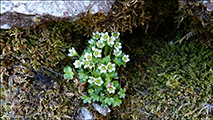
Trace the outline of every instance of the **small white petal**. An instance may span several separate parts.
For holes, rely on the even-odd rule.
[[[68,56],[72,56],[70,57],[74,56],[78,55],[77,54],[76,50],[72,47],[73,48],[69,49],[70,54],[69,52]]]
[[[115,71],[115,64],[112,64],[110,61],[107,65],[107,70],[110,72]]]
[[[100,78],[96,78],[95,83],[96,85],[101,86],[103,83],[102,79],[99,77]]]
[[[113,37],[118,38],[120,34],[119,32],[113,32],[111,33]]]
[[[76,68],[80,68],[82,64],[82,62],[78,60],[74,60],[76,61],[73,63],[75,67]]]
[[[89,76],[89,78],[88,82],[91,84],[97,79],[91,76]]]
[[[97,49],[93,46],[92,45],[92,50],[95,51]]]
[[[92,69],[94,67],[94,63],[92,62],[89,63],[89,68]]]
[[[87,42],[91,45],[92,45],[96,42],[92,39],[91,39]]]
[[[103,48],[105,45],[102,40],[99,40],[97,43],[97,47],[99,48]]]
[[[94,58],[101,57],[101,52],[103,51],[96,49],[94,49],[93,55],[96,57]]]
[[[122,47],[120,42],[116,42],[114,46],[116,49],[121,49]]]
[[[85,53],[84,58],[89,61],[93,60],[92,59],[92,53]]]
[[[112,86],[108,88],[107,89],[109,93],[115,93],[115,89],[117,89],[113,86]]]
[[[119,55],[123,52],[117,49],[114,49],[114,54],[116,57],[121,56]]]
[[[106,73],[107,69],[107,66],[106,66],[102,64],[102,65],[97,68],[99,68],[101,73]]]
[[[124,55],[122,58],[123,61],[126,62],[130,61],[129,56],[130,55]]]

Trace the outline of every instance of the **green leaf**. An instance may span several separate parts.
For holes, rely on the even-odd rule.
[[[96,95],[101,93],[104,92],[103,89],[103,87],[95,86],[94,89],[95,87],[94,91],[94,95],[95,93]]]
[[[121,59],[116,57],[114,60],[114,61],[120,68],[120,65],[124,64],[123,63]]]
[[[83,103],[88,103],[86,102],[91,103],[91,98],[85,95],[84,94],[81,98],[83,99]]]
[[[105,86],[111,82],[111,79],[107,76],[105,79],[105,81],[104,86]]]
[[[113,104],[114,102],[114,100],[111,96],[110,100]]]
[[[91,73],[96,77],[99,77],[101,74],[99,70],[97,68],[96,70]]]
[[[92,94],[94,91],[93,89],[90,89],[89,88],[88,93]]]
[[[81,82],[85,81],[90,77],[88,75],[83,72],[83,70],[80,70],[78,73],[78,74],[80,81]]]
[[[108,64],[106,63],[110,62],[110,55],[109,55],[105,57],[100,61],[102,64]]]
[[[86,98],[88,99],[83,100],[83,103],[91,103],[91,99],[90,98]]]
[[[103,59],[93,57],[92,60],[94,64],[99,63],[97,62],[101,62],[99,61]]]
[[[116,42],[120,42],[120,38],[118,38],[117,37]]]
[[[105,63],[107,63],[111,61],[110,56],[111,55],[109,55],[105,57]]]
[[[64,74],[64,79],[73,79],[73,75],[75,74]]]
[[[114,99],[112,98],[107,97],[104,102],[109,105],[112,105],[110,104],[114,103]]]
[[[125,98],[125,97],[126,93],[125,95],[126,89],[124,88],[123,90],[121,87],[119,93],[118,91],[119,98]]]
[[[114,74],[114,79],[118,79],[118,75],[117,77],[118,73],[116,71]]]
[[[102,102],[101,107],[106,108],[107,108],[109,107],[105,104],[103,103]]]
[[[111,99],[107,97],[104,101],[105,103],[111,105],[111,103],[109,99]]]
[[[65,74],[64,75],[64,79],[73,79],[73,76],[74,74],[70,66],[66,66],[64,69]]]
[[[64,69],[64,72],[67,73],[71,73],[72,71],[71,67],[70,66],[66,66]]]
[[[86,99],[87,97],[88,96],[85,95],[81,96],[81,99]]]
[[[105,98],[105,96],[102,92],[100,95],[100,102],[104,102]]]
[[[120,91],[121,93],[125,93],[126,91],[125,87],[123,90],[121,87]]]
[[[116,94],[114,97],[113,107],[120,106],[120,105],[122,102],[118,97]]]
[[[124,61],[123,66],[126,67],[126,62],[125,63]]]
[[[93,102],[98,101],[99,101],[100,97],[96,95],[92,94],[91,97],[93,101]]]
[[[118,73],[116,72],[112,72],[108,74],[107,77],[116,78]]]
[[[113,81],[112,83],[114,84],[112,85],[118,89],[120,88],[120,86],[118,82],[119,81]]]
[[[127,94],[121,93],[117,93],[119,94],[119,98],[125,98],[125,95]]]

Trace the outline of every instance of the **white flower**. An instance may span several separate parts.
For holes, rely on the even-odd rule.
[[[90,62],[88,67],[91,69],[94,67],[94,63],[92,62]]]
[[[88,81],[91,85],[95,80],[96,82],[96,78],[95,78],[91,76],[89,76],[89,79]]]
[[[83,58],[84,68],[90,67],[89,66],[89,64],[90,62],[84,59]]]
[[[103,83],[102,79],[101,78],[101,77],[97,78],[96,77],[95,83],[96,85],[101,86]]]
[[[115,71],[115,64],[112,64],[110,61],[107,65],[107,70],[110,72]]]
[[[118,38],[120,34],[119,32],[113,32],[111,33],[113,37]]]
[[[97,39],[96,40],[100,38],[100,34],[97,30],[96,32],[93,32],[93,39]]]
[[[94,58],[101,57],[101,52],[103,51],[95,48],[94,49],[92,48],[94,52],[93,51],[93,55],[96,57]]]
[[[107,91],[110,93],[115,93],[115,89],[116,89],[113,85],[113,83],[109,83],[106,87],[107,87]]]
[[[100,40],[107,41],[109,38],[108,32],[103,33],[102,31]]]
[[[72,47],[72,49],[69,49],[70,54],[69,52],[68,56],[69,56],[73,57],[71,56],[77,56],[77,54],[76,50]]]
[[[78,60],[74,60],[76,61],[72,64],[76,67],[74,68],[81,68],[82,64],[82,62]]]
[[[107,69],[107,66],[106,66],[102,64],[102,65],[97,68],[99,68],[101,73],[106,73]]]
[[[95,51],[97,49],[93,46],[92,45],[92,50]]]
[[[118,49],[114,49],[114,54],[116,57],[121,56],[119,55],[123,52]]]
[[[85,53],[84,58],[89,61],[93,60],[92,59],[92,53]]]
[[[91,45],[94,45],[95,43],[96,42],[92,39],[91,39],[87,42]]]
[[[97,47],[99,48],[103,48],[105,45],[102,40],[99,40],[97,43]]]
[[[114,46],[116,49],[121,49],[122,47],[120,42],[116,42]]]
[[[113,86],[113,83],[108,83],[106,87],[107,88],[109,88]]]
[[[107,40],[108,45],[114,45],[115,38],[112,36]]]
[[[115,87],[113,86],[109,88],[106,89],[110,92],[108,93],[115,93]]]
[[[129,56],[130,55],[124,55],[122,58],[123,61],[126,62],[130,61]]]

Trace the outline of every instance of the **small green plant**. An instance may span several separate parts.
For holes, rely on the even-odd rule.
[[[116,67],[119,66],[119,68],[122,64],[125,68],[127,62],[130,60],[128,55],[124,54],[121,49],[122,47],[119,36],[121,34],[118,32],[112,32],[110,37],[107,32],[103,33],[99,33],[97,30],[97,32],[93,32],[93,37],[88,42],[88,46],[87,48],[80,57],[74,48],[68,50],[71,52],[67,55],[72,57],[76,55],[79,59],[74,61],[73,65],[80,70],[76,71],[78,72],[78,76],[81,82],[84,83],[83,82],[88,84],[88,95],[84,94],[81,98],[82,98],[84,103],[89,103],[97,101],[97,102],[101,102],[102,107],[108,107],[108,105],[113,105],[113,107],[120,106],[121,102],[122,104],[121,98],[125,98],[126,93],[125,95],[126,90],[125,88],[121,88],[121,85],[114,79],[118,79],[118,74],[116,71]],[[64,78],[67,79],[73,79],[74,74],[71,67],[67,65],[64,69],[65,75],[64,73]]]

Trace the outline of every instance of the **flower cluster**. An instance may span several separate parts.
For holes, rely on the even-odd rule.
[[[121,47],[122,49],[122,47],[119,36],[121,34],[118,32],[112,32],[110,37],[108,33],[108,32],[103,33],[99,33],[98,31],[93,33],[93,37],[88,42],[88,46],[86,50],[85,49],[81,57],[78,55],[74,48],[70,49],[69,50],[70,54],[69,52],[68,56],[76,56],[80,57],[73,63],[74,67],[79,69],[78,72],[78,76],[80,80],[80,82],[84,82],[88,83],[88,94],[90,95],[83,95],[82,98],[84,103],[88,102],[89,103],[96,101],[100,101],[101,102],[103,107],[107,107],[109,105],[118,106],[121,104],[121,100],[118,98],[124,98],[126,89],[122,89],[118,82],[114,79],[118,79],[117,73],[116,70],[116,66],[121,66],[122,64],[125,68],[127,62],[130,61],[129,56],[122,52]],[[65,71],[64,77],[65,79],[69,78],[73,78],[69,76],[75,75],[73,73],[69,75]],[[70,71],[71,67],[65,67],[66,71]],[[116,91],[120,91],[117,93],[116,95]]]

